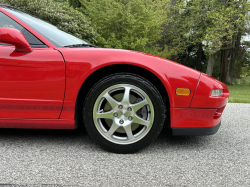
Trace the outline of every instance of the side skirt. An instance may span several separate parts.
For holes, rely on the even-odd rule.
[[[4,118],[0,118],[0,128],[14,128],[33,129],[75,129],[75,120],[57,119],[20,119]]]

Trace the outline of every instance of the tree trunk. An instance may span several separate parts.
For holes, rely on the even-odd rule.
[[[227,73],[226,82],[227,84],[232,85],[233,78],[234,66],[237,54],[239,50],[241,37],[241,32],[238,32],[237,36],[234,36],[233,39],[232,44],[232,48],[230,52],[230,59]]]
[[[221,70],[220,77],[220,81],[224,83],[226,82],[227,70],[228,61],[229,51],[231,50],[225,49],[227,50],[222,50],[221,53]]]
[[[199,43],[198,46],[197,56],[196,63],[196,70],[201,71],[201,67],[202,53],[202,43]]]
[[[207,74],[211,76],[212,76],[213,72],[214,63],[215,61],[215,57],[216,53],[213,53],[209,55],[208,63],[206,73]]]

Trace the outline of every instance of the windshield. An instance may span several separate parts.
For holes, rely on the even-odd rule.
[[[1,7],[3,8],[7,11],[12,14],[25,23],[35,30],[40,34],[54,45],[57,47],[61,47],[66,46],[78,44],[87,44],[86,42],[67,33],[60,30],[56,27],[48,23],[37,18],[31,16],[19,10],[13,9],[6,7]]]

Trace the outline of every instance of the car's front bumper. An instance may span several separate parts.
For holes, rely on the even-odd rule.
[[[227,103],[228,103],[229,91],[225,84],[205,74],[201,74],[197,87],[193,95],[193,98],[190,104],[189,108],[182,107],[174,107],[170,108],[170,126],[173,131],[173,135],[208,135],[213,134],[217,132],[219,128],[223,111]],[[222,90],[222,94],[219,96],[211,96],[212,90],[214,89],[218,89]],[[179,97],[184,97],[183,95]]]
[[[209,135],[215,134],[218,130],[220,128],[221,122],[218,122],[220,123],[213,127],[203,128],[173,128],[172,130],[172,134],[175,136],[188,136],[192,135],[196,136]]]
[[[225,106],[224,106],[220,108],[207,109],[189,108],[172,108],[170,109],[171,121],[170,121],[173,134],[174,135],[208,135],[213,134],[217,132],[219,128],[221,120],[221,116]]]

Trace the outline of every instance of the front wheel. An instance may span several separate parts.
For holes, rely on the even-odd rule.
[[[83,118],[86,129],[93,140],[103,148],[109,151],[119,153],[131,153],[136,152],[149,145],[159,134],[164,124],[165,112],[165,106],[161,96],[155,87],[147,80],[145,78],[139,77],[133,74],[119,73],[106,77],[98,82],[90,91],[85,101],[83,111]]]

